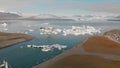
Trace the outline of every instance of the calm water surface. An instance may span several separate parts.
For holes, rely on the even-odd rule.
[[[89,36],[90,35],[86,35],[74,36],[72,35],[64,36],[60,34],[56,35],[51,35],[53,34],[47,35],[40,35],[40,31],[39,28],[42,27],[53,27],[62,29],[65,28],[70,28],[72,26],[81,26],[85,25],[88,26],[92,26],[96,28],[96,29],[101,28],[101,31],[102,33],[109,30],[114,29],[120,29],[120,22],[118,21],[103,21],[99,22],[95,21],[95,22],[90,21],[85,22],[73,21],[42,21],[28,21],[16,20],[12,21],[13,20],[9,21],[0,21],[0,24],[2,24],[5,22],[8,24],[7,27],[2,26],[0,25],[0,31],[5,32],[10,32],[12,33],[17,32],[24,33],[26,32],[33,37],[33,40],[21,43],[18,44],[10,47],[6,48],[0,50],[0,61],[2,61],[4,59],[8,61],[8,62],[12,67],[13,68],[30,68],[36,65],[48,60],[48,59],[52,58],[57,55],[68,49],[72,47],[79,42],[83,41],[85,38]],[[63,49],[64,50],[59,50],[55,49],[51,51],[47,52],[44,52],[39,49],[31,48],[27,48],[26,46],[30,44],[31,45],[50,45],[54,44],[67,45],[67,48]],[[34,31],[29,31],[32,30]]]

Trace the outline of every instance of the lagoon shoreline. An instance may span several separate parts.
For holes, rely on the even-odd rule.
[[[34,68],[68,68],[66,67],[73,68],[78,68],[82,67],[83,68],[112,68],[110,67],[119,68],[120,66],[120,44],[118,40],[113,38],[114,32],[117,33],[119,33],[120,30],[116,32],[116,30],[111,30],[113,31],[108,31],[109,33],[99,36],[92,36],[88,38],[81,43],[78,43],[78,44],[74,46],[70,49],[58,55],[52,59],[49,60],[33,67]]]
[[[33,38],[30,36],[25,34],[15,33],[8,33],[0,32],[0,49],[4,48],[9,47],[15,44],[26,41],[31,40]]]

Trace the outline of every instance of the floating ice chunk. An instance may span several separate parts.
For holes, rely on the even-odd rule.
[[[4,30],[7,31],[9,29],[5,28]]]
[[[63,45],[55,44],[51,46],[58,49],[58,50],[62,50],[63,48],[67,48],[67,46]]]
[[[57,34],[61,32],[63,30],[59,29],[56,29],[52,27],[49,27],[45,28],[41,27],[40,30],[40,34]]]
[[[28,48],[40,48],[42,50],[40,51],[46,52],[51,51],[55,49],[61,50],[67,48],[67,46],[66,45],[54,44],[52,45],[27,45]]]
[[[31,32],[35,31],[33,29],[29,29],[30,33]]]
[[[72,28],[70,29],[65,29],[63,30],[63,34],[64,36],[71,35],[75,35],[75,36],[88,34],[92,35],[92,34],[100,32],[100,30],[98,30],[91,26],[86,26],[80,27],[76,26],[72,26]]]
[[[28,34],[28,32],[23,32],[26,34]]]
[[[71,28],[67,29],[61,29],[50,27],[44,28],[46,27],[41,27],[40,30],[40,34],[60,34],[60,33],[65,36],[70,35],[78,36],[79,35],[83,35],[87,34],[92,35],[96,33],[100,33],[100,29],[97,29],[91,26],[84,26],[80,27],[76,26],[71,26]]]
[[[52,50],[52,48],[48,46],[44,46],[41,50],[44,52],[47,52]]]
[[[33,46],[31,45],[27,45],[28,48]]]
[[[7,23],[3,23],[4,24],[0,24],[2,25],[0,26],[7,27],[8,24]]]

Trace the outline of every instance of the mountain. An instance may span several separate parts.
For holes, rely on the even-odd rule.
[[[120,16],[112,15],[76,15],[72,16],[73,19],[77,21],[94,21],[92,20],[97,21],[101,20],[99,21],[104,20],[115,19],[113,18],[118,19],[119,17]]]
[[[37,16],[33,16],[34,18],[39,19],[57,19],[62,18],[55,15],[49,14],[41,14]]]
[[[70,20],[75,21],[91,21],[95,20],[96,21],[103,20],[116,21],[120,21],[120,15],[116,15],[118,16],[114,15],[81,15],[67,16],[59,16],[52,14],[42,14],[36,15],[32,16],[34,15],[31,16],[21,15],[21,13],[15,12],[1,11],[0,12],[0,20],[17,20],[15,19],[20,20],[59,20],[72,21]]]
[[[74,20],[72,19],[66,18],[61,16],[57,16],[52,14],[42,14],[34,16],[33,16],[26,18],[23,19],[32,20]]]
[[[0,12],[0,19],[17,19],[21,17],[22,17],[19,13],[15,12]]]
[[[106,20],[110,21],[120,21],[120,15],[112,17]]]
[[[41,14],[39,15],[28,17],[30,19],[60,19],[62,17],[55,16],[57,15],[47,14]]]

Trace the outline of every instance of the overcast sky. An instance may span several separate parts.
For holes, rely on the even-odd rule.
[[[11,11],[24,13],[31,14],[38,14],[43,13],[60,14],[67,15],[72,14],[70,15],[81,14],[87,14],[102,13],[107,13],[120,14],[120,0],[0,0],[0,11]]]

